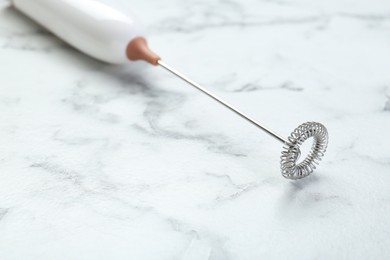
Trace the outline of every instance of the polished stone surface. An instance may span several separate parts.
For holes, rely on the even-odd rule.
[[[317,171],[311,176],[300,181],[288,181],[280,175],[279,160],[282,145],[212,100],[161,69],[139,62],[118,66],[103,64],[79,53],[9,7],[9,1],[0,0],[0,259],[182,259],[211,260],[306,259],[390,259],[390,2],[381,0],[334,0],[322,1],[300,0],[221,0],[217,1],[197,0],[185,1],[121,0],[123,4],[136,11],[148,29],[150,46],[170,64],[285,137],[298,125],[307,121],[318,121],[327,126],[330,136],[329,148]]]

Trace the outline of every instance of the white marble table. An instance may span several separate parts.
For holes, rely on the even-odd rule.
[[[286,137],[301,123],[312,120],[324,123],[330,132],[329,149],[317,172],[302,181],[288,181],[281,176],[279,168],[280,144],[210,99],[160,68],[139,62],[122,66],[110,66],[85,57],[9,7],[9,1],[0,0],[0,259],[152,259],[240,260],[259,259],[390,259],[390,2],[383,0],[343,0],[313,1],[309,0],[219,1],[196,0],[184,1],[122,0],[142,17],[149,32],[149,43],[164,59],[244,111]]]

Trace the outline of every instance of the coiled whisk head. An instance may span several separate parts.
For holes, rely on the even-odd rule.
[[[322,124],[315,122],[306,122],[295,129],[288,138],[288,140],[285,144],[281,157],[281,172],[284,177],[290,179],[298,179],[303,178],[311,174],[319,163],[326,150],[328,142],[328,133],[326,128]],[[311,150],[304,160],[297,164],[297,160],[299,159],[301,153],[299,147],[305,141],[312,136],[313,142]]]

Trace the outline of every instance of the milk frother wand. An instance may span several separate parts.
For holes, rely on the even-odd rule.
[[[11,0],[13,6],[77,49],[95,58],[105,62],[118,64],[138,60],[143,60],[153,65],[160,66],[183,80],[248,121],[284,145],[281,157],[281,172],[284,177],[290,179],[299,179],[307,176],[314,171],[326,150],[328,142],[328,136],[327,129],[322,124],[315,122],[306,122],[297,127],[286,140],[285,139],[247,115],[237,109],[162,61],[160,57],[149,49],[142,27],[135,16],[127,14],[95,0]],[[314,138],[311,150],[301,162],[297,162],[301,154],[299,146],[310,137]]]

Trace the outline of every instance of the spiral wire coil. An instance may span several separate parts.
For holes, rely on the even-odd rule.
[[[328,142],[328,133],[326,128],[322,124],[315,122],[306,122],[295,129],[288,138],[288,140],[285,144],[281,157],[281,169],[283,177],[290,179],[298,179],[303,178],[311,174],[319,163],[326,150]],[[297,162],[300,156],[300,150],[299,148],[301,144],[311,137],[313,138],[313,142],[311,150],[304,160],[297,164]]]

